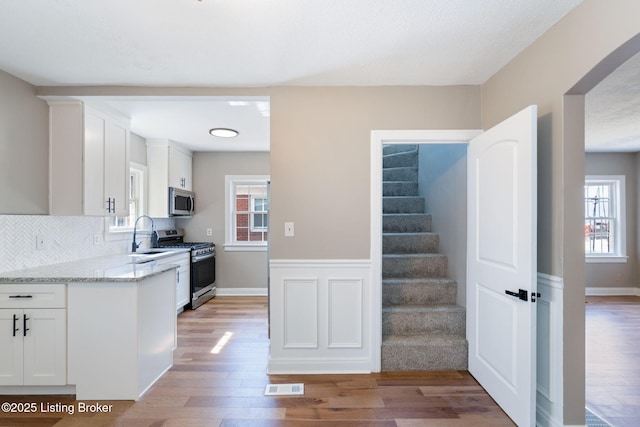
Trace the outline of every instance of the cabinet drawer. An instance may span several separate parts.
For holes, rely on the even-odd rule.
[[[183,254],[174,255],[163,258],[157,260],[157,264],[161,265],[168,264],[176,264],[182,267],[190,267],[190,253],[181,253]]]
[[[0,308],[64,308],[66,305],[66,284],[0,284]]]

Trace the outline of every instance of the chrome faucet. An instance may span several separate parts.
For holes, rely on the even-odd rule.
[[[133,236],[132,247],[132,252],[136,252],[137,249],[140,245],[140,243],[136,243],[136,232],[137,224],[140,219],[144,217],[148,218],[151,222],[151,233],[153,236],[154,230],[154,223],[153,218],[147,215],[140,215],[136,220],[134,224]]]

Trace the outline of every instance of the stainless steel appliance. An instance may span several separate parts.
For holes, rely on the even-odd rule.
[[[216,295],[215,274],[215,244],[211,242],[184,242],[184,231],[180,229],[175,229],[171,230],[158,230],[152,238],[152,243],[154,247],[161,248],[187,248],[191,250],[190,284],[191,288],[191,301],[187,308],[195,309]]]
[[[169,187],[169,216],[192,216],[195,212],[195,193],[185,190],[173,187]]]

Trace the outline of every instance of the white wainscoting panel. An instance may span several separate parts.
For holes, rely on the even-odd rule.
[[[362,279],[329,279],[328,286],[329,295],[328,344],[328,348],[362,348],[362,291],[363,283]]]
[[[563,426],[563,374],[562,370],[563,362],[562,346],[563,338],[563,302],[564,284],[562,278],[541,273],[537,275],[537,288],[540,295],[537,302],[537,425],[541,427]]]
[[[270,326],[271,338],[269,368],[269,374],[322,373],[371,373],[370,319],[372,310],[370,286],[371,264],[369,260],[270,260]]]
[[[283,343],[284,348],[318,348],[318,283],[316,278],[312,279],[286,279],[283,281],[284,293],[283,291],[284,299],[282,322],[283,333],[284,338]]]

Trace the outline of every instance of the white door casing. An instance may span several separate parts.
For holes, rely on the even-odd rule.
[[[371,351],[370,360],[371,372],[381,372],[382,318],[382,190],[382,161],[383,145],[396,144],[468,144],[470,140],[481,134],[481,130],[468,129],[466,130],[375,130],[371,132],[370,160],[371,170],[370,182],[371,244],[371,307],[370,311],[371,327]]]
[[[469,342],[469,371],[514,421],[520,426],[535,426],[536,360],[536,284],[537,200],[536,133],[537,107],[530,106],[472,140],[468,149],[467,310],[467,338]],[[516,296],[521,290],[527,293],[526,301]]]

